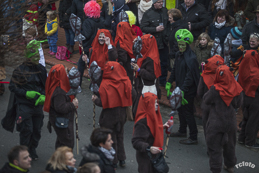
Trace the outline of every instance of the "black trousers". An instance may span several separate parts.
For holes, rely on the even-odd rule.
[[[197,134],[198,132],[196,122],[194,116],[194,97],[188,97],[184,98],[188,101],[188,104],[187,105],[183,105],[177,110],[179,115],[180,124],[179,131],[181,133],[186,133],[187,129],[186,130],[187,126],[188,125],[190,133],[190,137],[189,138],[193,140],[197,140]]]
[[[78,66],[78,70],[80,73],[80,86],[81,86],[83,74],[84,74],[85,67],[85,63],[82,59],[82,54],[79,59],[77,64]],[[89,59],[89,52],[85,52],[85,53],[88,57]]]

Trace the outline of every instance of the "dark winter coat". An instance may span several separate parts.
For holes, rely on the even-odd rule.
[[[71,10],[72,2],[74,0],[61,0],[59,6],[59,23],[61,28],[70,29],[71,29],[70,22],[69,24],[69,19],[71,14]]]
[[[181,11],[183,18],[184,21],[192,23],[191,24],[191,33],[193,34],[195,41],[201,33],[205,31],[203,30],[208,26],[209,26],[211,19],[210,15],[205,8],[201,5],[196,3],[191,6],[186,12],[186,8],[184,3],[182,3],[179,7],[178,9]]]
[[[257,22],[257,17],[255,17],[254,20],[246,24],[243,28],[242,35],[241,39],[242,39],[243,44],[248,44],[249,42],[249,38],[252,33],[259,33],[259,26]]]
[[[115,172],[112,161],[111,161],[108,159],[106,157],[103,152],[98,149],[97,147],[90,145],[82,148],[81,151],[83,158],[81,161],[79,166],[83,166],[85,163],[94,162],[98,163],[98,164],[100,168],[102,173],[115,173]]]
[[[111,27],[112,15],[108,15],[109,8],[108,7],[108,3],[106,2],[104,3],[103,4],[103,9],[102,7],[101,17],[102,17],[104,21],[104,25],[105,29],[111,30]]]
[[[174,59],[175,57],[176,52],[179,51],[177,39],[176,41],[175,37],[175,33],[180,29],[189,29],[188,26],[187,22],[184,21],[180,19],[181,20],[178,20],[171,24],[171,28],[169,38],[169,58]]]
[[[64,169],[64,170],[55,169],[55,170],[52,168],[50,164],[49,163],[46,167],[46,171],[49,171],[51,173],[76,173],[76,171],[74,169],[70,168],[67,167],[67,170]]]
[[[175,81],[176,82],[176,86],[180,88],[185,94],[185,96],[192,97],[196,95],[199,79],[200,78],[199,71],[199,67],[197,59],[195,53],[191,50],[190,46],[187,45],[186,50],[184,53],[182,53],[178,51],[176,54],[176,56],[173,69],[172,69],[170,77],[167,81],[171,83]]]
[[[258,4],[259,6],[259,1],[257,0],[248,0],[248,2],[245,10],[244,11],[246,17],[249,18],[250,22],[251,21],[256,17],[256,14],[253,12],[256,11]]]
[[[6,163],[2,168],[0,171],[0,173],[28,173],[29,171],[29,170],[25,172],[21,171],[10,166],[9,163]]]
[[[194,53],[196,54],[199,65],[200,66],[201,66],[201,62],[203,62],[209,58],[211,57],[211,50],[213,45],[213,41],[210,41],[207,45],[207,46],[203,48],[204,47],[201,47],[197,40],[196,44],[194,48]]]
[[[100,18],[88,18],[83,22],[82,29],[82,35],[84,35],[86,39],[83,42],[84,53],[85,52],[89,52],[89,50],[98,30],[99,29],[103,29],[104,27],[103,20]]]
[[[165,44],[166,46],[168,43],[169,32],[170,28],[170,24],[168,20],[168,17],[167,10],[164,6],[162,9],[155,9],[154,5],[152,5],[152,7],[146,11],[143,15],[140,27],[143,33],[154,35],[156,39],[158,47],[158,49],[163,49]],[[162,32],[158,32],[156,31],[156,27],[159,26],[159,23],[163,23],[164,29]]]
[[[233,2],[229,2],[226,7],[226,11],[227,10],[229,15],[233,17],[234,17],[235,12],[234,11],[234,3]],[[212,9],[212,1],[211,1],[208,8],[210,8],[208,10],[211,14],[212,19],[215,17],[219,10],[216,9],[216,6],[214,6],[213,12]]]
[[[132,144],[134,148],[135,150],[136,148],[136,157],[138,164],[138,172],[141,173],[154,173],[156,172],[153,167],[151,163],[150,159],[148,156],[148,152],[146,149],[149,147],[153,146],[154,140],[154,138],[147,124],[147,122],[146,118],[139,120],[134,126],[134,128],[132,140]]]
[[[71,13],[75,14],[77,16],[80,18],[82,23],[83,23],[83,22],[87,17],[85,14],[83,9],[85,4],[89,1],[91,0],[73,0],[71,8]]]

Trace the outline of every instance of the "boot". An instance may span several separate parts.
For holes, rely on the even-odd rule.
[[[68,49],[72,54],[74,51],[74,45],[70,45],[69,49]]]

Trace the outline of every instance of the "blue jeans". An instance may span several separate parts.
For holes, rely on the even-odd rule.
[[[161,73],[162,73],[160,77],[159,76],[159,80],[160,84],[165,85],[166,83],[166,79],[169,65],[168,62],[168,55],[169,51],[168,46],[164,45],[164,48],[163,49],[159,49],[160,61],[161,69]]]
[[[65,32],[66,40],[66,44],[73,46],[75,44],[74,40],[75,34],[72,29],[68,29],[64,28]]]

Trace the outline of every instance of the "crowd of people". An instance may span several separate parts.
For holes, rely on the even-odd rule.
[[[126,155],[124,145],[124,125],[127,120],[134,120],[134,126],[132,140],[132,145],[136,152],[136,158],[138,165],[138,173],[168,172],[168,166],[163,158],[164,134],[163,130],[169,128],[169,122],[163,123],[158,102],[161,97],[161,87],[165,88],[168,98],[172,97],[171,93],[177,86],[180,90],[181,106],[177,109],[180,123],[179,130],[175,132],[171,132],[170,137],[185,137],[178,143],[186,145],[198,144],[198,130],[194,116],[196,99],[201,99],[201,104],[204,133],[211,172],[219,173],[223,168],[232,173],[236,162],[235,146],[237,141],[249,148],[259,148],[256,138],[259,128],[258,104],[259,68],[259,2],[255,0],[244,1],[220,0],[189,0],[177,1],[178,7],[172,9],[169,1],[157,0],[107,0],[103,2],[99,0],[60,0],[58,14],[55,9],[46,11],[46,21],[44,29],[40,28],[37,15],[39,4],[31,0],[27,0],[28,10],[22,21],[27,24],[23,29],[26,45],[25,54],[26,60],[14,70],[9,87],[11,93],[7,113],[2,122],[3,126],[6,130],[13,131],[16,123],[16,130],[20,132],[20,145],[11,149],[8,155],[8,161],[0,171],[0,173],[14,173],[29,172],[32,160],[39,160],[36,150],[41,137],[41,129],[43,125],[43,110],[49,113],[48,131],[52,131],[52,126],[57,136],[55,146],[55,151],[48,162],[44,173],[110,173],[115,172],[118,165],[122,167],[126,166]],[[78,101],[76,94],[80,93],[83,73],[88,67],[91,81],[90,88],[93,93],[91,100],[95,105],[103,108],[99,120],[100,128],[96,128],[92,133],[90,138],[91,144],[87,145],[81,149],[82,158],[78,170],[75,166],[76,160],[72,157],[76,134],[74,130],[75,119],[77,115]],[[81,52],[78,63],[78,69],[73,68],[69,70],[61,64],[54,65],[47,73],[45,66],[44,54],[39,40],[38,32],[44,32],[48,42],[50,55],[57,55],[58,25],[65,30],[67,49],[73,54],[75,42],[75,36],[70,17],[73,13],[82,24],[80,34],[85,38],[80,45]],[[243,112],[243,119],[239,126],[240,133],[237,140],[236,112],[241,107]],[[163,166],[158,167],[155,163],[159,161]],[[189,127],[189,138],[187,133]]]

